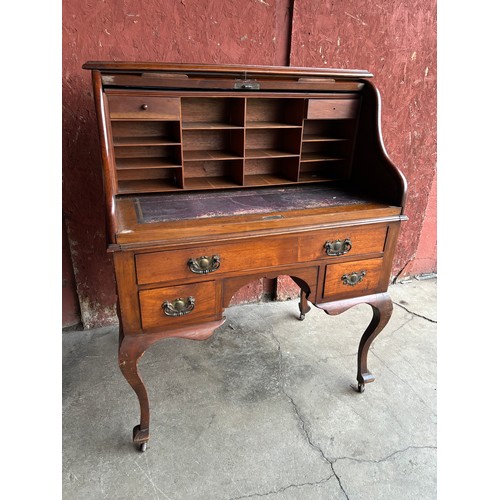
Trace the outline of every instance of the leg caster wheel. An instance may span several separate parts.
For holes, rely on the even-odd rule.
[[[138,426],[134,427],[133,432],[133,443],[137,446],[138,450],[142,452],[146,451],[149,439],[149,429],[141,429],[139,424]]]
[[[305,319],[305,314],[301,313],[299,317],[299,320],[302,321]]]

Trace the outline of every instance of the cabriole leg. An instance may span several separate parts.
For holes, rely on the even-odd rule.
[[[205,340],[213,334],[214,330],[224,323],[225,318],[221,318],[220,320],[212,321],[198,325],[193,325],[161,332],[124,335],[120,326],[119,351],[119,364],[121,372],[138,397],[140,408],[140,423],[133,430],[133,441],[141,451],[145,451],[150,435],[149,429],[150,419],[150,412],[148,394],[144,383],[138,372],[138,364],[140,359],[146,350],[155,343],[166,338],[183,338],[195,340]]]
[[[358,370],[357,374],[358,392],[364,392],[365,384],[374,381],[375,377],[369,372],[367,365],[367,357],[369,348],[373,341],[386,325],[391,317],[393,309],[393,305],[390,296],[386,295],[368,304],[372,307],[373,317],[369,325],[361,338],[358,350]]]
[[[119,364],[121,372],[138,397],[140,408],[140,424],[133,428],[133,441],[141,451],[145,451],[149,438],[149,423],[150,419],[149,402],[147,391],[143,381],[138,372],[138,364],[140,359],[144,353],[145,347],[135,341],[134,337],[129,337],[121,335],[119,349]]]

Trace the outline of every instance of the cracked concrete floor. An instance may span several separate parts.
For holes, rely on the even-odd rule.
[[[303,322],[297,321],[297,301],[236,306],[226,310],[227,321],[210,339],[200,342],[170,338],[151,347],[141,360],[140,369],[149,391],[152,412],[150,447],[142,454],[131,445],[132,427],[138,423],[139,411],[136,397],[120,373],[117,362],[117,328],[103,328],[91,331],[63,333],[63,499],[117,499],[228,500],[264,497],[276,500],[330,499],[371,500],[432,499],[436,497],[436,279],[392,285],[389,290],[395,304],[393,317],[369,350],[368,366],[377,379],[360,395],[349,386],[355,382],[357,343],[371,317],[371,308],[364,304],[332,318],[314,307]]]

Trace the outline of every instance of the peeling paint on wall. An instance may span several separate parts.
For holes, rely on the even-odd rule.
[[[285,65],[354,68],[367,69],[374,73],[383,101],[382,128],[387,149],[392,159],[406,174],[410,186],[407,209],[410,221],[404,224],[394,264],[395,275],[416,252],[436,164],[436,0],[382,0],[375,3],[347,0],[338,3],[313,0],[254,0],[247,2],[220,0],[118,0],[112,2],[100,0],[66,0],[63,5],[63,204],[84,327],[105,325],[116,321],[116,296],[111,257],[106,252],[101,167],[90,74],[80,68],[88,60],[126,60],[200,63]],[[290,40],[290,8],[293,4],[293,27]]]
[[[409,186],[406,211],[410,221],[403,223],[393,267],[393,275],[398,274],[409,260],[415,257],[420,237],[432,237],[430,232],[421,235],[432,182],[436,169],[437,130],[436,119],[436,0],[385,0],[374,3],[351,0],[340,2],[331,2],[295,0],[294,4],[291,55],[291,66],[324,66],[326,62],[329,67],[367,69],[375,75],[374,82],[380,90],[382,101],[382,131],[386,148],[390,157],[406,176]]]
[[[116,296],[111,257],[106,253],[101,164],[92,92],[90,73],[80,68],[88,60],[126,60],[201,63],[285,65],[288,59],[289,2],[284,0],[237,2],[226,0],[118,0],[113,2],[100,0],[66,0],[63,5],[63,173],[63,209],[65,214],[83,325],[87,328],[116,322],[115,302]]]

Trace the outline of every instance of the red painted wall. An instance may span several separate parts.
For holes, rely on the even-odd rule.
[[[151,0],[147,2],[136,0],[86,0],[65,0],[63,8],[63,208],[66,218],[83,324],[88,328],[115,322],[115,287],[110,256],[105,252],[104,217],[101,172],[95,116],[91,91],[90,73],[81,69],[82,64],[88,60],[147,60],[156,61],[287,65],[289,34],[288,2],[284,0],[259,0],[244,3],[227,0]],[[258,284],[251,289],[263,288]]]
[[[65,328],[79,324],[80,320],[80,313],[77,293],[76,292],[76,285],[73,271],[73,267],[67,235],[65,227],[63,223],[62,232],[62,327]]]
[[[81,65],[88,60],[141,60],[178,62],[227,63],[339,67],[368,69],[374,73],[383,98],[383,130],[389,155],[407,176],[410,186],[407,212],[411,220],[404,225],[394,269],[395,275],[425,247],[418,247],[435,167],[435,148],[436,136],[435,109],[436,71],[435,0],[410,2],[385,0],[374,3],[352,0],[337,2],[294,0],[257,0],[242,2],[227,0],[86,0],[65,0],[63,7],[63,205],[83,325],[88,328],[116,322],[115,287],[110,257],[105,251],[104,216],[100,159],[89,73],[82,70]],[[233,302],[257,300],[276,289],[276,284],[261,280],[241,290]],[[277,296],[284,299],[296,291],[285,278],[277,283]],[[290,26],[290,8],[293,4],[293,26]],[[423,264],[426,256],[418,254],[419,262]]]
[[[340,2],[330,2],[314,0],[295,0],[290,64],[297,66],[311,65],[316,66],[369,69],[375,76],[374,82],[379,89],[382,100],[382,131],[387,151],[392,160],[404,173],[409,184],[406,212],[410,220],[403,224],[393,268],[393,274],[402,276],[408,274],[406,267],[414,259],[421,234],[433,178],[436,170],[436,139],[437,135],[436,112],[436,0],[387,0],[371,2],[356,0],[344,0]]]

